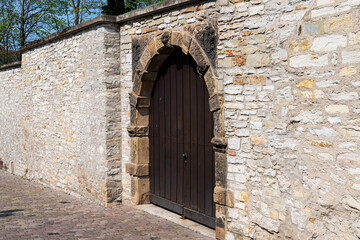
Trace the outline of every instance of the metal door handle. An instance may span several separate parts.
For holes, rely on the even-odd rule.
[[[182,156],[185,161],[187,158],[187,154],[185,153],[183,153]]]

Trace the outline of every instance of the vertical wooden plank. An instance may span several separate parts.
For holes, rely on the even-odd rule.
[[[191,161],[190,165],[191,185],[190,183],[191,189],[191,209],[196,210],[198,209],[198,151],[198,138],[197,134],[198,128],[198,121],[197,117],[198,107],[197,95],[202,93],[198,93],[197,84],[197,76],[195,72],[196,70],[196,66],[195,62],[191,58],[190,67],[190,95],[191,93],[190,100],[190,110],[191,114],[190,127],[191,149]]]
[[[159,125],[159,91],[158,82],[157,82],[154,90],[153,101],[153,144],[154,142],[153,149],[153,159],[152,163],[153,175],[152,179],[154,183],[153,184],[154,194],[159,195],[160,193],[160,183],[159,178],[160,180],[159,171],[159,163],[160,151],[159,144],[160,146]]]
[[[171,188],[171,152],[172,150],[171,141],[171,97],[170,93],[171,87],[171,69],[173,64],[174,66],[174,62],[173,55],[169,61],[168,60],[169,63],[164,80],[164,102],[165,108],[164,115],[165,123],[164,121],[165,127],[165,142],[164,146],[165,150],[165,198],[170,200]]]
[[[165,156],[165,141],[166,143],[165,134],[165,98],[164,100],[165,94],[164,95],[165,89],[164,83],[165,79],[162,75],[159,79],[159,123],[160,137],[160,141],[159,150],[160,148],[159,166],[160,196],[164,198],[165,196],[165,162],[166,161]]]
[[[152,96],[150,103],[149,122],[149,163],[150,187],[150,193],[154,193],[154,171],[153,167],[154,155],[154,114],[154,97]]]
[[[171,109],[170,113],[171,119],[170,117],[171,129],[171,164],[171,198],[170,196],[171,201],[176,202],[177,200],[177,174],[178,176],[177,169],[177,157],[178,153],[177,150],[178,146],[177,139],[177,93],[176,89],[177,85],[177,77],[176,79],[177,70],[176,65],[177,67],[176,60],[172,65],[170,69],[170,74],[171,78],[170,81]]]
[[[182,155],[184,152],[184,113],[183,109],[184,101],[184,81],[183,56],[178,58],[176,70],[176,89],[177,93],[176,97],[177,99],[176,103],[177,115],[176,120],[177,118],[177,150],[178,148],[176,160],[177,164],[177,203],[184,204],[185,199],[184,192],[184,163]]]
[[[183,70],[183,81],[184,85],[183,90],[184,95],[183,104],[184,127],[183,132],[184,130],[184,154],[187,154],[187,158],[185,162],[184,168],[184,188],[185,202],[185,206],[191,207],[191,186],[192,188],[191,181],[191,161],[193,160],[193,156],[191,156],[191,109],[190,74],[191,70],[189,64],[189,59],[185,58]]]
[[[205,161],[205,123],[204,125],[205,119],[205,109],[206,111],[205,104],[206,104],[204,95],[206,90],[206,85],[203,79],[197,77],[198,95],[197,93],[198,109],[197,113],[198,131],[198,167],[197,165],[198,173],[198,211],[204,214],[205,210],[205,180],[206,182],[205,175],[205,171],[204,167]]]

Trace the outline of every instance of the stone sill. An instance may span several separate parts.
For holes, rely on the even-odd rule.
[[[13,68],[17,68],[21,67],[21,61],[16,61],[18,62],[15,62],[3,65],[0,66],[0,71],[8,70],[9,69]]]

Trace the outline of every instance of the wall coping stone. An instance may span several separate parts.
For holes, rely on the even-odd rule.
[[[8,70],[8,69],[21,67],[22,62],[21,61],[17,61],[15,62],[3,65],[0,66],[0,71]]]
[[[117,21],[118,23],[122,23],[136,19],[141,18],[152,15],[169,10],[170,9],[178,8],[178,7],[201,1],[202,0],[165,0],[165,1],[142,8],[117,16]]]
[[[70,36],[88,29],[102,24],[116,24],[116,16],[112,16],[102,15],[89,20],[84,22],[80,24],[65,29],[52,34],[48,36],[32,42],[20,48],[19,51],[23,53],[24,52],[29,50],[46,44],[65,37]]]
[[[132,11],[118,16],[114,16],[102,15],[89,20],[77,25],[62,30],[40,39],[32,42],[18,49],[21,53],[35,48],[57,40],[65,37],[70,36],[88,29],[102,24],[120,24],[136,19],[141,18],[172,9],[182,6],[201,1],[202,0],[165,0],[165,1],[143,8]]]

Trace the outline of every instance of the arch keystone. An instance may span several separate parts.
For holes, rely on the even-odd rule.
[[[171,31],[167,31],[154,38],[155,44],[155,49],[159,54],[168,53],[168,54],[172,52],[174,49],[171,48],[171,39],[172,33]]]
[[[191,37],[187,34],[180,32],[173,32],[171,42],[172,45],[180,47],[182,49],[183,53],[187,55],[189,52],[189,50],[191,42]]]

